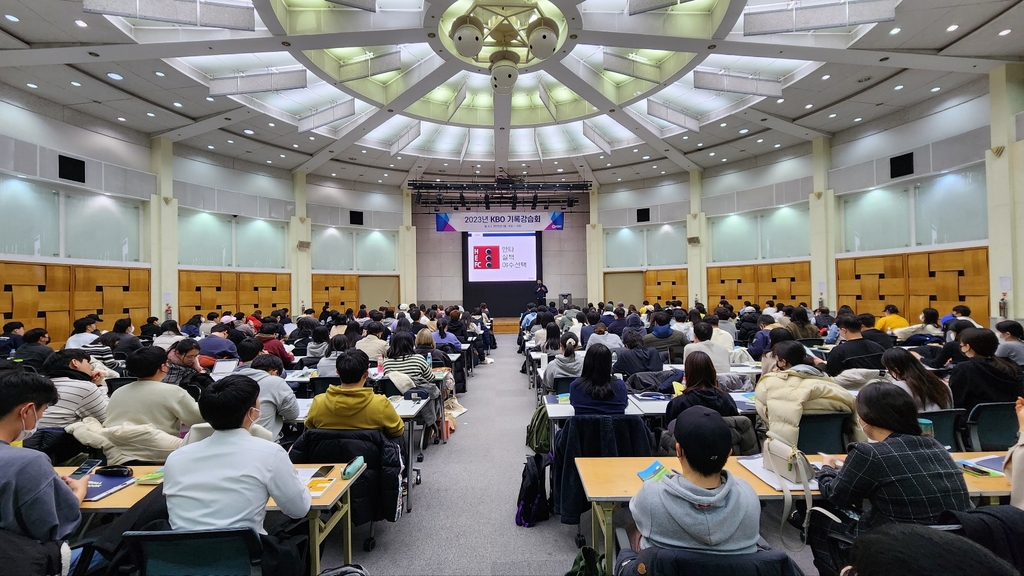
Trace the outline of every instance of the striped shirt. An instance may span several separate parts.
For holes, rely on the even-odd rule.
[[[38,424],[38,428],[63,428],[71,424],[82,420],[87,417],[92,417],[101,422],[105,421],[108,397],[106,387],[98,387],[93,382],[86,380],[79,380],[63,377],[52,378],[60,398],[56,404],[47,408]]]
[[[432,382],[433,378],[431,369],[422,355],[416,354],[411,354],[398,359],[384,358],[384,373],[399,372],[406,374],[415,382]]]
[[[114,358],[111,349],[107,346],[95,342],[80,347],[80,349],[88,353],[93,361],[98,361],[112,369],[116,369],[120,367],[120,363]]]

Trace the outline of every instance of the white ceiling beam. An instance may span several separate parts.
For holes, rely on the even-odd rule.
[[[342,33],[330,33],[288,36],[250,36],[239,38],[212,39],[204,42],[185,40],[143,44],[85,45],[76,47],[46,48],[23,50],[0,50],[0,67],[69,64],[92,62],[122,62],[199,56],[278,52],[288,49],[295,50],[307,50],[372,46],[380,45],[383,36],[393,45],[424,42],[423,27],[386,30],[366,30]],[[284,42],[290,43],[289,47],[283,46]]]
[[[736,112],[732,115],[742,117],[748,121],[755,124],[776,130],[780,132],[806,140],[812,140],[817,137],[832,137],[832,133],[817,130],[803,126],[781,117],[756,110],[752,108],[748,108],[741,111]]]
[[[156,134],[152,137],[166,138],[175,142],[199,136],[225,127],[258,115],[259,111],[243,106],[226,112],[206,116],[197,120],[191,124]]]
[[[462,65],[455,59],[444,61],[430,72],[413,84],[405,91],[389,102],[384,107],[369,111],[342,127],[338,132],[339,137],[335,142],[325,146],[304,163],[293,170],[293,172],[312,172],[348,147],[354,144],[392,117],[423,97],[437,86],[442,84],[456,74]]]
[[[765,58],[776,58],[844,64],[979,74],[986,73],[995,67],[1011,62],[997,59],[953,57],[927,54],[798,45],[724,40],[710,41],[706,39],[664,36],[644,33],[588,30],[581,34],[580,43],[631,49],[648,49]]]
[[[559,63],[549,67],[548,73],[568,87],[581,97],[603,110],[608,110],[608,116],[663,154],[671,161],[686,170],[701,170],[701,167],[688,158],[681,152],[663,141],[661,130],[627,109],[620,109],[619,105],[606,97],[600,92],[563,65]]]
[[[512,104],[512,94],[502,95],[495,94],[493,98],[494,122],[493,130],[494,134],[494,152],[495,174],[500,174],[500,168],[508,169],[508,165],[510,145],[511,118]]]
[[[422,121],[417,120],[406,129],[396,138],[392,141],[388,143],[390,155],[392,157],[398,154],[420,136],[422,127]]]
[[[466,135],[462,145],[460,154],[459,158],[460,164],[464,163],[466,155],[470,146],[470,141],[472,134],[472,130],[468,128],[465,128]]]
[[[267,72],[263,71],[251,71],[225,76],[211,78],[208,84],[210,96],[220,96],[283,91],[303,88],[307,88],[307,72],[305,68]]]

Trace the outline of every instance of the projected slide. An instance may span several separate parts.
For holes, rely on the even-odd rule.
[[[536,236],[534,232],[528,233],[468,233],[468,258],[469,282],[519,282],[536,280]]]

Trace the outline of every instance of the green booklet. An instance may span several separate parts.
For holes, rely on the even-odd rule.
[[[670,473],[669,469],[664,467],[659,461],[654,461],[651,465],[644,469],[637,472],[637,473],[641,480],[645,482],[650,480],[659,481],[666,475]]]

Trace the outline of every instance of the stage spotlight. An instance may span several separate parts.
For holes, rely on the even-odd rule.
[[[551,18],[542,17],[532,22],[527,29],[527,36],[531,52],[538,58],[545,59],[551,57],[557,49],[558,35],[558,24]]]
[[[439,193],[437,193],[435,197],[437,205],[440,206],[443,202],[444,198],[443,194]]]
[[[506,95],[511,94],[519,75],[518,65],[520,58],[517,53],[505,50],[493,53],[490,58],[491,63],[490,67],[492,88],[495,93],[501,95]]]
[[[452,25],[450,36],[456,47],[457,52],[462,56],[466,58],[475,58],[482,49],[484,40],[484,27],[482,21],[477,17],[470,15],[464,15],[455,19]]]
[[[484,205],[486,210],[490,210],[490,195],[485,193],[484,198]]]
[[[459,197],[460,204],[463,208],[467,208],[467,204],[465,194],[460,192]]]
[[[518,198],[517,194],[513,193],[511,201],[511,209],[514,210],[517,208]]]
[[[417,192],[415,196],[415,204],[420,205],[422,202],[423,195],[422,192]]]
[[[537,209],[538,201],[538,193],[534,193],[532,197],[531,208],[531,210],[535,210]]]

